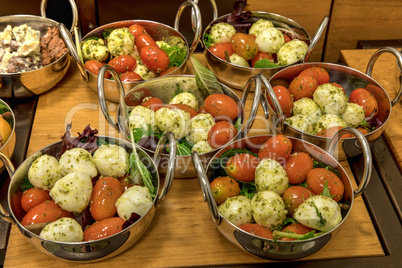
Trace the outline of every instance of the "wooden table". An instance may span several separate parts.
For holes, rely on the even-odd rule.
[[[197,178],[190,179],[175,179],[171,189],[166,198],[157,209],[156,214],[150,227],[139,241],[125,252],[111,259],[96,264],[97,267],[125,266],[140,267],[205,266],[262,264],[272,262],[251,255],[238,248],[226,239],[213,225],[207,205],[204,201]],[[73,63],[66,76],[54,89],[40,96],[34,121],[32,133],[28,150],[28,156],[48,144],[59,141],[65,130],[66,124],[72,122],[72,133],[81,132],[86,125],[90,124],[92,128],[98,129],[100,135],[119,136],[117,132],[107,124],[99,107],[97,95],[83,81],[76,67]],[[353,209],[347,220],[338,234],[320,251],[302,260],[303,261],[364,257],[383,256],[384,252],[362,197],[357,197]],[[11,231],[4,266],[9,267],[72,267],[78,264],[55,260],[39,252],[26,241],[24,237],[14,224]],[[264,120],[257,119],[250,134],[269,133]],[[345,160],[342,164],[353,181],[353,176]],[[109,102],[109,110],[116,110],[117,105]],[[203,56],[197,53],[197,58],[204,63]],[[95,264],[86,264],[82,267],[91,267]],[[262,119],[262,109],[257,113]],[[191,65],[187,71],[191,73]],[[242,91],[236,91],[240,96]]]

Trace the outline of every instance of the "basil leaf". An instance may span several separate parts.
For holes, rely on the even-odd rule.
[[[265,58],[260,60],[255,63],[254,68],[271,68],[280,67],[280,65],[276,64],[269,60]]]
[[[224,94],[224,93],[221,86],[216,77],[213,71],[210,70],[204,66],[193,56],[190,59],[192,63],[194,70],[196,83],[198,88],[204,96],[205,97],[209,96],[209,95],[217,93]]]

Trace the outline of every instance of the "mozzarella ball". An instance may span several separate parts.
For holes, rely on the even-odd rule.
[[[193,108],[197,111],[198,111],[199,107],[199,103],[197,97],[193,94],[190,92],[182,92],[175,96],[171,99],[170,104],[185,104]]]
[[[310,116],[306,115],[295,115],[288,118],[286,118],[285,122],[291,126],[303,132],[309,133],[313,133],[314,129],[314,124]]]
[[[348,100],[347,96],[344,93],[341,88],[335,86],[329,83],[318,86],[313,95],[313,99],[324,112],[327,113],[338,115],[342,114],[346,109],[346,107]]]
[[[155,116],[155,112],[152,110],[141,105],[136,105],[131,111],[129,117],[129,126],[131,129],[138,128],[145,130],[152,130],[155,132],[159,132],[159,130],[156,123]]]
[[[278,62],[279,65],[288,65],[296,62],[304,58],[307,52],[308,48],[307,44],[304,42],[297,39],[294,39],[284,44],[279,50],[277,54]]]
[[[141,60],[137,60],[137,65],[134,71],[135,73],[139,74],[142,78],[144,80],[149,80],[157,77],[157,74],[146,67],[144,63]]]
[[[62,176],[59,170],[59,162],[55,157],[45,154],[34,160],[30,167],[28,171],[28,178],[31,184],[34,186],[44,190],[50,190],[54,185]]]
[[[341,114],[341,118],[345,121],[347,127],[357,127],[364,119],[365,121],[365,111],[363,107],[355,103],[347,103],[347,106],[345,112]]]
[[[183,48],[187,50],[188,48],[186,43],[181,37],[177,36],[169,36],[165,41],[169,46],[174,47],[179,47],[180,49],[184,49]]]
[[[211,27],[210,34],[211,39],[212,39],[214,44],[217,43],[226,42],[230,42],[231,37],[236,33],[235,27],[227,23],[217,23]]]
[[[242,224],[251,223],[252,221],[251,204],[250,199],[244,196],[233,196],[235,197],[230,197],[225,200],[225,202],[218,206],[218,210],[221,215],[228,221],[237,226],[241,226]]]
[[[322,115],[322,111],[315,101],[309,98],[301,98],[293,103],[293,106],[292,111],[293,115],[305,115],[310,117],[311,121],[313,124],[317,122]]]
[[[138,185],[134,185],[128,189],[117,199],[116,204],[117,212],[120,217],[126,220],[130,219],[132,213],[135,213],[142,217],[144,216],[151,207],[153,202],[151,195],[148,188]]]
[[[257,191],[265,191],[267,190],[272,191],[280,195],[284,193],[288,186],[289,180],[286,172],[280,163],[272,159],[267,158],[260,161],[255,171],[255,184]]]
[[[157,127],[163,132],[170,131],[174,134],[176,139],[180,139],[186,136],[189,132],[189,127],[190,115],[189,113],[179,109],[171,109],[163,107],[159,109],[155,112],[155,119]]]
[[[82,53],[84,60],[96,60],[102,62],[102,61],[106,61],[109,57],[109,51],[107,47],[104,43],[103,39],[93,40],[95,39],[92,39],[85,41],[82,46]]]
[[[115,57],[122,55],[127,55],[131,53],[133,51],[134,47],[134,37],[126,27],[121,27],[123,28],[114,29],[110,34],[107,39],[107,44],[110,54],[114,56]]]
[[[93,162],[91,154],[85,149],[76,147],[77,148],[70,149],[66,151],[62,155],[59,160],[60,171],[62,176],[64,176],[73,171],[82,171],[87,173],[93,179],[98,173],[96,166]]]
[[[245,67],[250,67],[249,63],[242,57],[239,55],[235,53],[233,53],[229,58],[230,62],[233,64]]]
[[[281,197],[277,193],[270,191],[258,191],[254,196],[251,201],[251,209],[253,217],[255,222],[271,230],[278,229],[286,218],[287,212],[283,201]]]
[[[193,145],[192,150],[198,152],[200,154],[206,153],[211,151],[216,150],[212,147],[211,147],[208,141],[199,141]]]
[[[249,34],[253,34],[256,36],[257,36],[264,30],[268,28],[274,27],[273,23],[271,21],[263,19],[259,19],[259,20],[252,24],[249,30]]]
[[[320,231],[326,232],[331,230],[337,226],[342,220],[341,210],[337,202],[331,198],[326,196],[318,195],[314,195],[306,199],[295,211],[293,216],[297,221],[306,226]]]
[[[215,121],[211,114],[207,113],[206,115],[202,113],[197,115],[190,119],[190,121],[189,125],[190,131],[188,135],[186,137],[187,140],[193,144],[195,144],[198,142],[203,141],[207,141],[208,136],[208,132],[213,125],[215,125]]]
[[[271,54],[276,53],[277,53],[284,44],[284,37],[281,31],[276,28],[272,27],[271,27],[262,31],[256,36],[256,40],[255,41],[259,49],[259,51]]]
[[[316,126],[315,127],[315,133],[320,132],[321,130],[336,126],[339,126],[346,127],[346,124],[344,120],[338,116],[333,114],[324,114],[317,122]]]
[[[45,239],[53,241],[64,242],[82,242],[84,238],[83,231],[81,226],[75,219],[64,217],[50,223],[45,226],[40,233],[39,236]]]
[[[79,171],[75,171],[70,173],[58,180],[54,186],[49,193],[52,198],[59,206],[65,210],[70,212],[79,213],[85,210],[88,205],[90,201],[93,189],[92,181],[90,176],[85,172]]]
[[[106,145],[101,145],[94,153],[93,157],[93,161],[95,164],[100,175],[109,176],[116,178],[123,177],[126,173],[129,167],[128,153],[124,148],[118,145],[114,144],[110,144]]]

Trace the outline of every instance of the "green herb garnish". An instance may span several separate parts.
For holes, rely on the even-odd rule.
[[[255,63],[254,68],[274,68],[279,67],[281,66],[265,58],[260,60]]]
[[[194,70],[196,83],[198,88],[204,96],[205,97],[209,96],[209,95],[217,93],[224,94],[222,88],[215,75],[215,73],[204,66],[193,56],[190,59],[192,63]]]
[[[187,55],[187,48],[183,47],[184,48],[181,48],[177,46],[171,46],[167,44],[162,44],[160,47],[162,50],[166,52],[170,60],[169,67],[177,66],[177,67],[181,65],[185,60]]]

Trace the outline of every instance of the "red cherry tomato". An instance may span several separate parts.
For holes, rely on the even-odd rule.
[[[11,195],[10,202],[14,214],[16,218],[17,218],[20,222],[26,213],[22,207],[21,202],[22,196],[22,192],[20,191],[18,191]]]
[[[159,77],[167,75],[174,71],[178,68],[177,66],[173,66],[171,67],[170,67],[164,71],[159,74]]]
[[[368,134],[368,132],[365,128],[361,127],[357,127],[356,129],[358,130],[364,135]],[[346,134],[341,137],[343,138],[347,138],[354,137],[354,135],[350,134]]]
[[[141,51],[141,59],[146,67],[152,71],[156,73],[164,72],[169,66],[170,60],[166,52],[161,49],[157,46],[145,46]]]
[[[376,115],[378,112],[378,104],[376,99],[373,94],[372,94],[367,90],[363,88],[359,88],[354,90],[351,94],[349,98],[349,102],[358,104],[364,108],[366,117],[370,116],[371,114]]]
[[[341,88],[344,93],[345,94],[346,94],[345,90],[340,84],[333,82],[331,84],[339,88]]]
[[[233,139],[237,134],[237,130],[235,126],[229,122],[225,121],[220,121],[215,124],[215,125],[211,127],[208,133],[208,142],[211,146],[212,147],[216,149],[221,147],[222,146]]]
[[[313,170],[313,161],[311,157],[307,153],[303,152],[297,152],[290,155],[283,166],[286,172],[289,179],[289,183],[292,184],[298,184],[306,180],[307,176],[307,174],[312,168]]]
[[[108,64],[114,69],[115,69],[117,73],[121,74],[127,72],[133,72],[135,69],[137,65],[137,61],[136,60],[133,56],[127,55],[122,55],[112,59]]]
[[[241,229],[249,233],[253,234],[257,236],[262,237],[269,239],[273,239],[273,236],[272,231],[267,228],[256,223],[247,223],[249,224],[244,224],[238,227]]]
[[[314,195],[314,193],[308,189],[304,187],[300,186],[290,186],[290,187],[286,189],[283,195],[283,199],[285,207],[289,214],[293,215],[295,211],[299,206],[301,204],[309,197],[313,195]]]
[[[208,113],[208,112],[205,107],[206,106],[201,106],[198,111],[198,113],[204,113],[204,114]]]
[[[142,49],[147,46],[154,46],[158,47],[157,43],[154,41],[152,37],[151,37],[147,34],[142,34],[144,35],[139,35],[138,38],[135,39],[135,43],[138,53],[141,54]]]
[[[99,69],[106,64],[95,60],[88,60],[90,61],[86,61],[84,65],[84,68],[90,72],[95,75],[98,75],[99,73]],[[112,75],[108,72],[105,73],[105,78],[109,79],[111,76]]]
[[[321,84],[329,83],[330,78],[328,73],[324,68],[320,67],[311,67],[302,71],[299,75],[300,76],[307,75],[311,76],[317,80],[318,85],[323,85]]]
[[[286,43],[292,40],[292,38],[285,34],[283,35],[284,39],[285,44]]]
[[[137,38],[141,35],[147,35],[147,33],[144,27],[138,24],[134,24],[130,26],[129,27],[128,29],[133,36],[134,36],[134,40],[139,39]]]
[[[269,158],[277,161],[283,165],[289,156],[292,151],[292,143],[289,138],[281,134],[279,134],[269,138],[262,146],[258,154],[258,158],[261,160],[265,158]]]
[[[27,212],[33,208],[46,200],[50,200],[51,198],[49,194],[49,191],[37,188],[38,187],[34,187],[27,190],[22,194],[21,201],[21,205],[23,209]]]
[[[253,38],[246,34],[242,33],[235,33],[231,38],[231,42],[234,53],[236,53],[247,61],[252,59],[257,55],[258,51],[258,47],[253,39]]]
[[[154,112],[158,110],[163,107],[164,107],[164,104],[162,100],[156,97],[145,98],[141,105],[154,111]]]
[[[189,113],[191,118],[197,115],[198,114],[196,110],[190,106],[185,104],[177,103],[175,104],[168,104],[163,107],[165,107],[171,109],[180,109],[184,111]]]
[[[219,58],[226,61],[225,51],[226,52],[227,52],[229,58],[234,52],[232,46],[233,45],[229,42],[221,42],[223,43],[218,43],[213,45],[209,47],[210,52]]]
[[[300,223],[293,223],[289,225],[282,229],[282,232],[291,232],[297,234],[302,234],[300,235],[306,234],[314,230],[314,229],[311,228],[303,225]],[[284,237],[280,239],[286,241],[292,241],[297,239],[291,238],[286,238]]]
[[[215,119],[222,120],[231,121],[237,118],[239,114],[239,109],[238,105],[235,100],[234,100],[230,97],[228,95],[216,93],[217,94],[212,94],[207,97],[204,102],[204,105],[206,109]]]
[[[293,100],[291,95],[289,91],[286,87],[278,85],[277,85],[273,87],[273,89],[278,100],[284,115],[287,117],[290,117],[293,106]],[[272,107],[273,107],[273,103],[269,95],[267,95],[268,100],[271,106]]]
[[[94,186],[90,204],[90,211],[92,216],[96,221],[100,221],[114,216],[117,211],[115,204],[117,200],[123,193],[124,189],[120,182],[116,178],[110,177],[101,177],[95,184]]]
[[[318,83],[316,79],[309,75],[300,75],[293,79],[288,88],[290,92],[293,96],[293,99],[296,101],[304,97],[311,98],[313,98],[313,95],[315,91],[318,86]]]
[[[47,200],[33,208],[25,215],[21,221],[21,225],[28,225],[40,223],[52,222],[56,220],[61,218],[66,217],[74,218],[74,214],[63,209],[57,204],[52,200]]]
[[[250,182],[254,181],[256,167],[258,166],[259,162],[258,158],[250,154],[244,153],[242,154],[238,154],[232,157],[227,161],[226,166],[226,170],[229,176],[239,181],[246,182]]]
[[[143,79],[138,73],[134,72],[125,72],[120,75],[120,78],[122,82],[134,82],[143,80]]]
[[[274,59],[272,55],[264,52],[259,51],[261,52],[258,52],[256,56],[252,59],[251,64],[252,67],[254,67],[255,63],[259,61],[259,60],[266,59],[271,60],[269,61],[274,62]]]
[[[136,106],[141,104],[144,98],[148,97],[152,97],[152,94],[150,90],[146,88],[141,88],[131,92],[125,96],[125,101],[128,106]]]
[[[211,189],[214,199],[217,204],[218,205],[222,204],[228,197],[238,196],[240,192],[240,188],[238,182],[237,182],[233,179],[227,176],[223,176],[225,177],[219,177],[214,179],[210,184]]]
[[[93,224],[84,231],[84,241],[98,240],[112,235],[122,231],[125,220],[119,217],[111,217],[113,218],[108,218],[101,221],[98,221]]]
[[[338,202],[342,199],[344,192],[344,184],[336,174],[324,168],[316,168],[309,171],[307,175],[306,184],[308,189],[312,191],[316,195],[321,194],[323,191],[325,183],[327,182],[327,186],[329,190],[330,194],[335,201]]]

